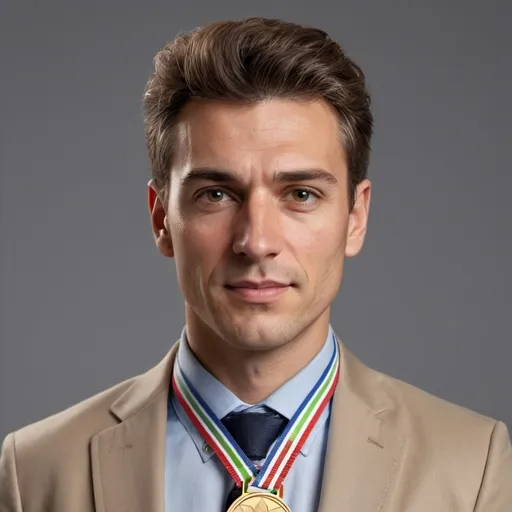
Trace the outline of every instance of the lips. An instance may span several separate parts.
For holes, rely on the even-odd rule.
[[[234,297],[247,303],[260,304],[266,304],[277,300],[282,295],[286,293],[291,288],[291,284],[270,280],[258,281],[245,280],[241,281],[233,282],[226,286],[226,288],[232,295]]]
[[[228,284],[227,287],[236,289],[243,288],[257,289],[276,288],[281,288],[286,287],[291,285],[288,284],[270,280],[260,281],[261,282],[252,281],[245,281],[240,281],[233,283]]]

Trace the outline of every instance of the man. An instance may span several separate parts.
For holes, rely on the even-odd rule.
[[[186,307],[186,328],[163,361],[153,369],[54,416],[9,435],[4,441],[0,469],[0,512],[198,511],[389,512],[510,512],[512,508],[512,451],[505,425],[432,396],[363,365],[335,336],[329,324],[330,307],[342,280],[344,258],[356,255],[364,244],[372,186],[367,177],[372,119],[363,73],[323,31],[274,20],[250,19],[242,21],[213,23],[178,38],[159,52],[144,96],[147,143],[153,176],[147,189],[154,241],[162,255],[174,259]],[[170,337],[179,337],[177,326],[170,326]]]

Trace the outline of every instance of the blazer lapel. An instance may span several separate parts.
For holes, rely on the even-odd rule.
[[[111,406],[111,411],[121,422],[117,425],[99,433],[91,439],[91,452],[95,503],[97,512],[139,511],[152,512],[165,512],[165,447],[168,394],[172,368],[177,348],[176,344],[163,361],[157,366],[145,374],[135,379],[133,385]]]
[[[319,512],[380,512],[384,510],[386,498],[391,488],[402,450],[403,440],[400,431],[392,425],[393,407],[379,382],[379,374],[366,367],[353,356],[345,347],[341,345],[342,363],[339,383],[333,399],[326,459]]]

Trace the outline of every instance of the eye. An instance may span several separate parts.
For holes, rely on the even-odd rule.
[[[230,199],[230,197],[224,190],[211,188],[210,189],[206,189],[200,192],[197,197],[200,201],[201,200],[205,201],[209,203],[218,203],[222,202],[227,199]]]
[[[293,200],[299,203],[304,204],[310,204],[315,201],[320,197],[314,191],[308,188],[298,188],[291,191],[290,194]]]
[[[213,202],[217,202],[221,201],[224,197],[225,193],[222,191],[217,189],[213,189],[205,192],[206,197]]]

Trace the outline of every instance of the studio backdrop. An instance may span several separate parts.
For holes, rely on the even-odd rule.
[[[511,262],[512,174],[510,161],[512,72],[510,64],[512,3],[505,1],[298,1],[125,1],[89,2],[6,0],[0,6],[0,171],[0,436],[65,408],[157,363],[178,337],[184,322],[182,300],[171,261],[163,258],[154,246],[146,203],[146,186],[149,174],[143,131],[141,97],[156,51],[177,34],[210,21],[251,16],[277,17],[322,28],[335,38],[365,71],[373,100],[375,127],[370,175],[373,187],[369,229],[363,253],[346,263],[343,285],[333,308],[332,324],[346,345],[367,364],[444,398],[512,424]]]

